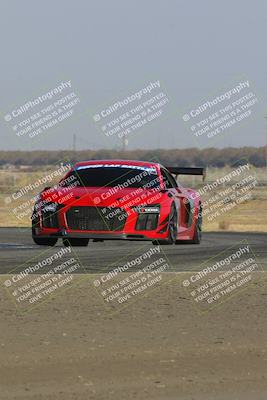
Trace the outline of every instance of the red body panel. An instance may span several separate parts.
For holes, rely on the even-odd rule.
[[[160,186],[157,190],[138,188],[139,189],[125,188],[113,192],[112,187],[64,187],[58,186],[44,191],[40,193],[40,197],[35,207],[38,212],[38,218],[35,218],[34,235],[40,237],[59,236],[74,237],[78,236],[92,238],[117,239],[163,240],[167,238],[168,234],[168,219],[172,205],[174,204],[177,211],[178,219],[178,234],[177,239],[182,240],[192,240],[195,230],[195,226],[199,210],[200,200],[195,191],[181,187],[177,188],[165,189],[161,171],[162,165],[155,163],[136,161],[114,160],[96,160],[83,162],[77,163],[72,169],[63,179],[67,178],[71,172],[80,167],[100,164],[111,165],[126,165],[138,167],[148,167],[156,170]],[[101,217],[107,225],[107,230],[100,230],[70,229],[66,214],[72,207],[76,207],[77,214],[79,211],[79,207],[96,207],[97,212],[101,212]],[[157,227],[152,230],[136,230],[136,226],[138,214],[132,207],[145,205],[147,206],[156,204],[160,206],[160,210]],[[57,211],[58,227],[52,228],[43,227],[42,214],[42,206],[43,202],[49,202],[56,203],[60,206]],[[115,208],[121,208],[127,215],[126,220],[121,229],[110,230],[108,225],[109,221],[108,212],[112,213]]]

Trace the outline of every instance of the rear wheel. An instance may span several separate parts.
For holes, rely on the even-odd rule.
[[[175,205],[173,204],[169,215],[168,228],[168,238],[164,240],[161,240],[153,241],[153,244],[158,245],[156,244],[165,245],[171,245],[175,243],[177,236],[178,232],[178,228],[177,226],[178,222],[177,211]]]
[[[195,227],[194,236],[190,243],[195,244],[200,244],[202,236],[202,208],[200,205],[199,209],[197,221]]]
[[[82,246],[84,247],[88,245],[89,241],[89,239],[85,238],[64,238],[63,241],[63,245],[66,247],[74,246],[72,247],[78,246]]]
[[[200,204],[198,212],[197,220],[195,224],[195,227],[193,239],[189,240],[176,240],[175,244],[200,244],[202,236],[202,208],[201,204]]]

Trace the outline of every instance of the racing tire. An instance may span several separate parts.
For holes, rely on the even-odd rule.
[[[194,236],[192,240],[190,241],[189,242],[189,243],[194,244],[200,244],[202,236],[202,225],[203,224],[199,223],[199,216],[195,227]]]
[[[32,238],[35,244],[43,246],[55,246],[58,240],[57,238],[47,238],[35,237],[33,236]]]
[[[193,239],[189,240],[178,240],[174,243],[177,244],[199,244],[201,243],[202,235],[202,208],[201,204],[200,204],[198,212],[198,216],[197,221],[195,225],[195,227]]]
[[[34,221],[32,221],[32,238],[34,243],[41,246],[49,246],[54,247],[58,240],[57,238],[44,238],[36,236],[35,225]]]
[[[74,247],[78,247],[78,246],[82,247],[86,247],[88,245],[89,241],[89,239],[85,238],[63,238],[63,245],[66,247],[70,247],[70,246]]]
[[[177,212],[176,208],[174,204],[172,204],[171,209],[169,216],[168,227],[168,238],[164,240],[158,240],[151,242],[155,245],[159,244],[162,245],[173,245],[176,241],[177,236],[178,232],[178,219]]]

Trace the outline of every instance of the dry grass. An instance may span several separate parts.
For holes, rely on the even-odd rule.
[[[223,215],[223,217],[216,220],[210,223],[204,220],[204,231],[216,231],[220,230],[229,231],[236,231],[243,232],[241,231],[260,232],[267,232],[267,202],[265,199],[257,198],[242,204],[241,204],[236,207],[228,213]],[[265,192],[265,188],[261,191]]]
[[[58,166],[48,166],[48,167],[31,171],[23,171],[18,170],[6,171],[0,170],[0,227],[10,226],[21,227],[30,226],[31,223],[30,218],[34,202],[34,198],[44,186],[51,186],[59,181],[59,177],[58,177],[44,185],[40,185],[35,189],[30,191],[25,195],[16,200],[12,199],[12,195],[28,185],[38,182],[38,180],[50,174],[59,168]],[[27,201],[30,205],[21,210],[26,215],[18,218],[19,212],[15,210],[18,206],[26,205]],[[6,200],[11,198],[11,201]]]

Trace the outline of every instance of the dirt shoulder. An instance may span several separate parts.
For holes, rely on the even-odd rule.
[[[106,310],[89,280],[83,280],[47,303],[26,314],[16,312],[13,304],[2,290],[0,299],[1,317],[0,327],[1,375],[1,399],[38,400],[137,399],[170,400],[185,399],[206,400],[245,399],[262,400],[266,398],[267,382],[267,360],[266,331],[267,327],[266,304],[266,279],[216,308],[202,315],[197,311],[181,286],[181,280],[177,273],[177,278],[153,291],[117,313],[113,314]]]

